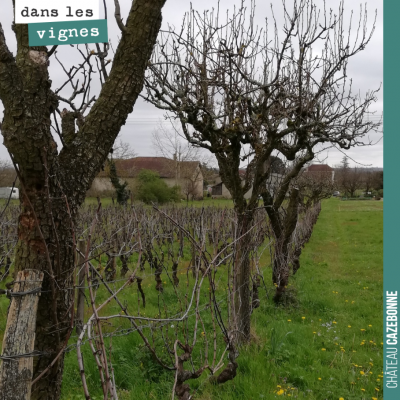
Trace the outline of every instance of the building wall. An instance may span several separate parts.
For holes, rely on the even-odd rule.
[[[96,177],[93,182],[88,194],[90,196],[104,195],[108,196],[115,192],[109,177]],[[185,198],[186,196],[183,189],[185,184],[187,180],[185,179],[161,178],[166,183],[168,187],[172,187],[176,185],[180,185],[182,192],[182,197]],[[194,185],[195,185],[194,194],[196,199],[199,198],[203,198],[203,176],[199,175]],[[134,178],[120,178],[121,183],[127,181],[128,185],[127,188],[134,194],[136,190],[137,180]]]
[[[280,184],[283,176],[280,174],[275,173],[271,173],[269,179],[267,183],[267,187],[271,187],[272,191],[274,187],[279,187]],[[213,197],[231,199],[232,197],[229,191],[225,185],[226,184],[222,184],[222,194],[220,195],[213,195]],[[246,200],[250,199],[253,193],[253,187],[252,187],[245,193],[244,197]],[[219,176],[216,180],[216,184],[221,183],[221,179]]]
[[[96,177],[94,180],[90,189],[91,191],[100,193],[102,192],[113,191],[114,189],[111,183],[110,178],[106,177]]]

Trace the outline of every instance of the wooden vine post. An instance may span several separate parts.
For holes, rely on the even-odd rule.
[[[35,338],[36,321],[38,304],[43,278],[43,272],[35,270],[25,270],[18,273],[11,296],[12,299],[3,341],[0,369],[0,400],[29,400],[31,397],[31,385],[33,373],[33,357]]]
[[[80,240],[79,243],[78,268],[79,273],[78,274],[78,287],[76,321],[76,332],[78,336],[82,331],[84,323],[84,315],[85,293],[85,258],[86,246],[84,240]]]

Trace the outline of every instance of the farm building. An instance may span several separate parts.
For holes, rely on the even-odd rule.
[[[315,177],[319,177],[322,179],[332,178],[332,182],[334,182],[335,171],[333,168],[326,164],[312,164],[304,169],[304,173],[311,174]]]
[[[19,199],[19,189],[14,187],[1,187],[0,190],[0,198],[5,199]]]
[[[127,182],[130,190],[134,193],[136,184],[136,176],[143,170],[150,170],[158,173],[161,179],[170,187],[175,186],[180,186],[182,197],[198,199],[203,197],[203,176],[200,162],[196,161],[179,161],[162,157],[135,157],[135,158],[120,160],[115,160],[118,177]],[[110,179],[107,167],[104,171],[101,171],[95,179],[89,192],[92,194],[96,193],[99,194],[110,193],[114,191]]]
[[[220,176],[216,180],[217,183],[211,187],[211,196],[218,198],[225,198],[230,199],[232,197],[229,191],[222,181]],[[283,175],[276,173],[271,173],[267,185],[268,189],[272,192],[274,191],[276,186],[280,181]],[[245,199],[250,199],[253,191],[252,186],[244,195]],[[246,170],[239,170],[239,173],[243,181],[245,175]]]

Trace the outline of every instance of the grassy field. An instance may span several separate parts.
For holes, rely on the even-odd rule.
[[[205,207],[209,206],[222,207],[233,207],[233,201],[229,199],[214,199],[206,197],[201,201],[191,201],[187,202],[183,200],[178,203],[173,203],[182,207],[191,206],[200,207],[205,206]],[[93,197],[88,197],[85,201],[85,205],[98,204],[97,198]],[[101,198],[102,206],[107,206],[112,204],[112,198]]]
[[[272,301],[273,286],[270,279],[271,269],[266,269],[265,277],[270,297],[260,290],[261,305],[252,316],[252,342],[240,351],[238,374],[234,380],[221,386],[212,386],[205,380],[206,376],[196,381],[188,381],[192,388],[197,390],[195,398],[202,400],[218,399],[263,400],[287,397],[321,400],[382,399],[382,328],[383,202],[373,201],[342,201],[333,198],[323,202],[322,210],[311,239],[303,251],[300,270],[291,280],[289,288],[289,300],[285,306],[276,307]],[[173,373],[162,370],[144,349],[136,334],[113,339],[113,360],[120,400],[170,399],[174,377]],[[72,350],[66,357],[62,399],[67,399],[84,400],[76,358],[76,351]],[[90,361],[92,357],[87,351],[85,361],[88,382],[96,400],[102,398],[98,389],[97,372]],[[4,299],[0,301],[0,337],[4,331],[7,303]],[[137,301],[137,297],[127,294],[126,301]],[[227,200],[217,200],[218,205],[226,206]],[[269,261],[265,257],[264,268]]]

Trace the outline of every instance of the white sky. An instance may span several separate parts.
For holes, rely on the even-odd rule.
[[[362,96],[369,89],[377,89],[383,81],[383,2],[374,0],[364,0],[362,4],[367,4],[368,14],[368,23],[371,27],[374,17],[375,10],[377,10],[377,20],[375,32],[371,41],[364,51],[349,60],[348,77],[353,79],[353,88],[359,90]],[[122,127],[120,136],[124,141],[129,142],[139,156],[155,156],[155,151],[152,145],[151,134],[163,116],[163,112],[148,104],[138,99],[133,112],[128,118],[126,125]],[[345,153],[358,162],[365,165],[379,167],[383,167],[383,142],[381,139],[376,145],[351,149]],[[189,0],[167,0],[163,12],[163,29],[167,28],[167,23],[180,28],[184,12],[189,10],[190,4]],[[13,19],[12,0],[1,0],[1,9],[0,20],[4,29],[10,50],[16,53],[15,37],[11,29],[11,24]],[[264,0],[256,0],[256,20],[259,25],[263,25],[264,17],[271,17],[270,4],[273,5],[279,28],[280,12],[282,5],[281,0],[272,0],[268,3]],[[113,18],[114,0],[106,0],[108,9],[109,31],[109,37],[115,47],[118,41],[119,30]],[[54,58],[52,56],[50,67],[50,76],[53,82],[53,88],[57,88],[65,81],[65,76]],[[68,46],[59,46],[58,51],[59,57],[69,65],[79,62],[76,50]],[[191,0],[193,9],[201,11],[215,7],[217,1],[207,0]],[[329,158],[323,161],[333,166],[339,163],[344,154],[334,149],[325,155]],[[361,4],[353,0],[345,0],[345,13],[348,17],[352,8],[357,16]],[[383,90],[377,94],[377,101],[373,108],[379,116],[383,111]],[[240,1],[226,0],[220,0],[220,10],[232,9],[234,4],[238,5]],[[125,20],[132,0],[120,0],[121,8],[121,14]],[[8,154],[4,145],[0,144],[0,159],[8,159]],[[326,6],[338,10],[338,0],[330,0]],[[381,135],[371,137],[374,141],[378,141]],[[0,101],[0,114],[2,119],[3,107]],[[322,1],[319,0],[315,2],[322,5]],[[84,0],[82,0],[82,8],[84,8]]]

